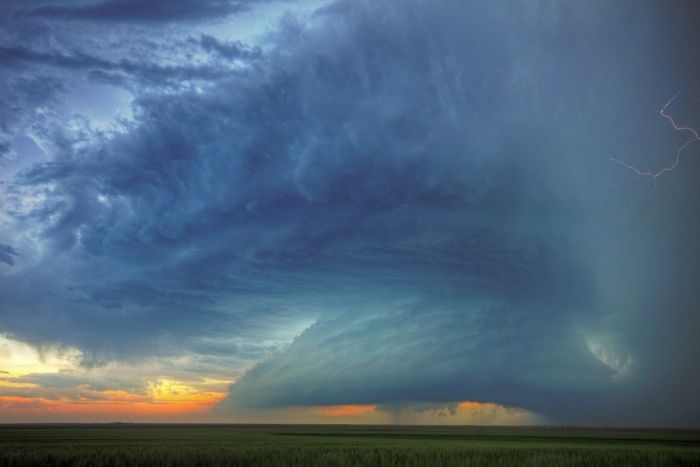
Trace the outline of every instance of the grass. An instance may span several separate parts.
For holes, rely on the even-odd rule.
[[[554,428],[415,427],[186,425],[10,425],[0,426],[0,466],[273,466],[277,467],[354,466],[565,466],[700,466],[700,431],[680,430],[638,430]]]

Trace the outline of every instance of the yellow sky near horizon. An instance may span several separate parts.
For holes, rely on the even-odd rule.
[[[139,421],[160,421],[185,417],[197,417],[206,413],[227,394],[227,389],[232,381],[213,378],[200,378],[195,381],[179,380],[164,374],[144,374],[144,369],[121,364],[110,364],[100,368],[82,368],[80,364],[82,354],[78,349],[50,347],[38,349],[28,344],[0,335],[0,421]]]

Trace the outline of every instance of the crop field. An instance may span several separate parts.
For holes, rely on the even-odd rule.
[[[145,425],[112,424],[104,425],[0,425],[0,466],[273,466],[277,467],[352,466],[573,466],[700,466],[700,431],[561,428],[420,427],[246,425]]]

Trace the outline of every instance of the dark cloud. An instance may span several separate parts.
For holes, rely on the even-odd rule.
[[[30,128],[44,117],[37,114],[37,109],[54,104],[64,89],[61,80],[46,76],[29,76],[11,73],[8,67],[0,77],[0,85],[9,92],[0,93],[0,169],[5,175],[14,161],[12,142],[20,132]]]
[[[14,259],[18,254],[17,250],[11,246],[0,243],[0,261],[11,266],[14,265]]]
[[[153,0],[146,2],[134,0],[100,0],[91,2],[73,2],[66,5],[47,5],[32,9],[25,7],[30,15],[73,20],[86,20],[106,22],[128,22],[149,23],[195,21],[200,21],[208,19],[218,19],[245,10],[257,0],[207,0],[203,1],[187,0]]]
[[[87,73],[93,80],[115,83],[127,82],[130,78],[147,85],[152,86],[166,87],[191,80],[215,80],[232,74],[232,70],[212,65],[161,65],[153,63],[132,61],[124,59],[116,62],[108,60],[76,50],[69,53],[57,52],[39,52],[23,48],[0,48],[0,61],[8,65],[19,64],[30,64],[54,67]],[[247,53],[241,47],[241,53],[237,58],[244,59],[255,55]],[[231,45],[218,44],[228,51]]]
[[[231,59],[244,59],[248,60],[258,58],[261,56],[261,51],[259,47],[249,47],[239,41],[233,42],[223,42],[210,35],[202,34],[199,39],[199,43],[204,50],[211,52],[215,52],[224,58]]]
[[[656,105],[669,86],[657,78],[682,65],[673,55],[658,63],[660,47],[643,26],[620,29],[629,19],[633,4],[530,5],[405,1],[398,4],[340,1],[319,12],[309,26],[287,15],[263,51],[204,35],[189,41],[223,62],[254,59],[257,65],[227,75],[219,64],[162,66],[75,51],[41,52],[17,45],[1,49],[6,63],[39,63],[108,77],[120,73],[140,76],[152,85],[135,89],[134,119],[119,133],[56,131],[47,136],[56,146],[56,156],[21,170],[6,186],[13,228],[6,233],[21,256],[0,284],[0,326],[22,339],[79,346],[88,362],[193,353],[213,358],[227,354],[241,365],[263,360],[238,380],[221,409],[355,403],[450,403],[468,398],[527,408],[564,422],[692,424],[698,414],[690,409],[699,380],[690,372],[695,345],[690,332],[697,293],[682,287],[686,280],[654,286],[661,277],[697,277],[697,267],[685,265],[672,247],[658,247],[664,237],[686,246],[688,257],[698,258],[696,221],[656,223],[671,216],[669,206],[692,212],[693,175],[664,190],[647,218],[626,214],[648,187],[633,185],[608,159],[609,150],[640,139],[628,117]],[[169,77],[204,76],[204,88],[168,86]],[[655,19],[656,7],[635,9],[640,24]],[[675,398],[638,415],[664,392]],[[662,315],[668,333],[656,336],[654,321]],[[674,348],[683,350],[683,364],[672,367]],[[674,16],[676,37],[684,37],[683,21]],[[674,145],[674,135],[664,135],[658,146]],[[642,267],[654,260],[656,273]],[[647,345],[653,335],[660,348]]]

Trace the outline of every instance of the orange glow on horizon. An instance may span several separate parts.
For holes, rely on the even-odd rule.
[[[457,408],[461,410],[481,408],[489,406],[493,406],[495,404],[470,401],[463,401],[458,403]]]
[[[321,415],[334,417],[343,416],[357,416],[366,414],[375,411],[377,407],[375,404],[351,404],[349,405],[339,405],[315,407],[310,411],[316,414]]]
[[[62,399],[54,400],[32,397],[6,397],[0,396],[0,421],[4,416],[25,417],[29,419],[43,418],[50,419],[59,419],[79,416],[83,418],[90,417],[103,420],[107,418],[115,421],[130,420],[140,420],[151,417],[169,417],[202,415],[209,411],[212,407],[227,395],[227,393],[212,393],[193,395],[187,399],[173,400],[153,400],[146,396],[132,394],[121,391],[106,391],[102,394],[106,397],[100,400],[82,400]]]

